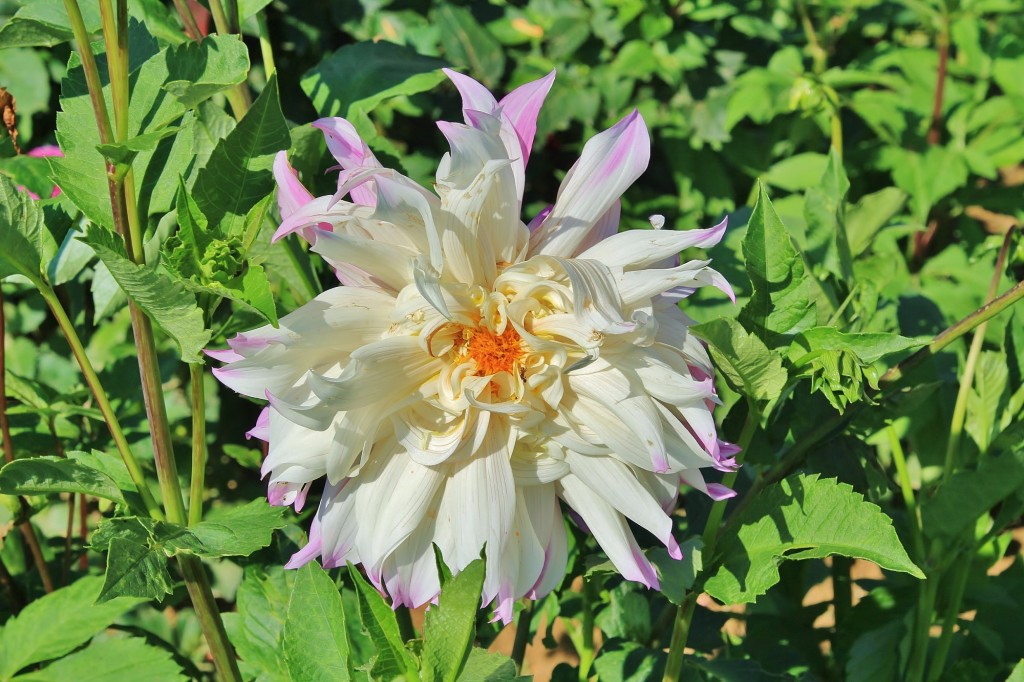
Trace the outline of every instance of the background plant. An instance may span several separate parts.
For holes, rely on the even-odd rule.
[[[1024,21],[1014,0],[864,2],[691,2],[532,0],[522,3],[213,1],[209,9],[183,0],[89,3],[0,0],[0,84],[5,117],[23,150],[56,142],[63,159],[18,156],[8,134],[0,142],[0,267],[5,325],[0,420],[7,464],[0,473],[1,679],[172,679],[217,675],[225,679],[514,679],[528,641],[533,655],[563,631],[568,660],[550,673],[554,679],[1005,679],[1024,654],[1016,623],[1024,592],[1020,522],[1024,504],[1022,344],[1020,243],[1011,227],[1020,221],[1024,152]],[[421,627],[389,608],[357,571],[279,568],[303,539],[295,516],[260,502],[259,452],[242,435],[259,410],[211,382],[200,350],[309,301],[333,278],[293,240],[269,245],[275,222],[271,157],[283,148],[316,195],[331,190],[323,138],[305,122],[326,115],[345,115],[386,162],[428,185],[445,142],[429,121],[457,115],[458,101],[437,70],[447,64],[464,69],[499,92],[558,68],[559,76],[541,117],[526,195],[539,211],[583,140],[638,105],[655,138],[651,168],[623,200],[624,225],[644,229],[649,214],[664,213],[670,227],[708,226],[728,213],[731,231],[711,256],[740,294],[735,307],[710,298],[689,305],[718,365],[722,432],[745,446],[735,502],[713,504],[685,490],[677,520],[683,563],[650,549],[662,577],[661,593],[624,583],[573,523],[570,571],[557,593],[519,614],[509,658],[484,651],[500,634],[476,608],[480,565],[451,580]]]

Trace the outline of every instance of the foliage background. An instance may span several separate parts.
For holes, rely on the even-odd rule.
[[[607,680],[655,678],[662,668],[675,608],[695,582],[723,602],[753,602],[732,615],[704,596],[694,608],[689,679],[913,679],[915,656],[934,654],[948,628],[949,664],[929,670],[930,679],[1003,680],[1024,654],[1017,624],[1024,597],[1020,525],[1024,480],[1021,365],[1024,327],[1019,309],[986,325],[969,382],[961,440],[954,409],[969,353],[962,340],[917,367],[883,400],[875,389],[885,369],[983,304],[994,273],[1000,293],[1019,281],[1024,263],[1018,240],[997,268],[1004,233],[1021,218],[1024,172],[1024,16],[1015,0],[810,2],[543,0],[454,3],[407,0],[241,2],[247,58],[224,41],[217,61],[198,65],[183,55],[179,80],[210,87],[175,110],[144,99],[148,77],[160,88],[177,72],[147,73],[142,58],[186,41],[169,3],[132,1],[133,106],[165,113],[164,128],[143,120],[134,132],[159,134],[134,160],[151,256],[200,303],[204,318],[195,330],[162,328],[161,367],[169,420],[184,475],[191,436],[188,353],[295,308],[331,282],[330,272],[293,242],[270,247],[269,159],[288,145],[292,162],[316,196],[333,191],[330,156],[309,121],[324,115],[348,116],[383,160],[428,186],[445,144],[432,121],[460,119],[458,96],[436,69],[447,64],[466,71],[499,93],[557,68],[558,77],[541,117],[525,195],[530,217],[546,205],[586,139],[637,106],[651,129],[654,151],[648,173],[624,196],[623,226],[643,229],[650,214],[665,214],[668,228],[706,227],[729,215],[727,239],[709,255],[738,292],[737,306],[710,295],[687,302],[723,368],[721,430],[732,441],[751,423],[740,492],[776,473],[804,476],[765,488],[721,540],[719,562],[696,577],[709,502],[691,490],[682,499],[677,538],[692,538],[684,568],[663,562],[663,593],[640,590],[606,572],[594,543],[576,529],[571,576],[531,614],[537,650],[556,617],[572,649],[586,649],[586,625],[595,623],[603,643],[589,672]],[[111,227],[96,137],[61,2],[0,0],[0,84],[17,97],[19,142],[24,149],[58,141],[68,157],[62,163],[17,156],[7,137],[0,141],[0,173],[46,198],[55,178],[65,194],[46,204],[46,227],[58,236],[44,272],[77,325],[132,443],[143,460],[153,458],[116,254],[104,258],[103,245],[72,238],[88,222]],[[199,626],[168,558],[183,550],[151,527],[129,532],[113,522],[115,501],[91,496],[84,531],[66,536],[69,493],[95,488],[28,487],[4,471],[0,555],[26,601],[41,596],[42,587],[14,527],[30,515],[52,573],[68,587],[36,605],[49,614],[83,607],[108,590],[116,540],[143,545],[141,587],[127,588],[69,644],[0,668],[0,679],[58,679],[120,656],[129,680],[150,662],[154,679],[211,674]],[[242,436],[260,408],[221,389],[206,373],[207,505],[214,513],[239,514],[260,533],[207,556],[219,602],[246,674],[271,679],[305,670],[288,632],[292,598],[324,587],[323,574],[285,573],[279,567],[303,540],[307,520],[241,506],[261,496],[258,449]],[[65,341],[33,286],[16,279],[4,283],[8,412],[15,455],[20,460],[66,453],[122,484],[111,444]],[[864,557],[883,531],[866,531],[860,550],[845,552],[819,537],[780,537],[761,564],[780,567],[774,578],[729,563],[771,543],[743,534],[765,518],[797,528],[793,499],[834,478],[819,511],[834,510],[857,494],[884,510],[927,582],[904,573],[852,570],[848,559],[821,560],[832,551]],[[330,633],[340,621],[356,664],[379,661],[381,643],[363,632],[368,617],[356,577],[340,571]],[[184,196],[222,232],[202,268],[189,270],[181,256]],[[263,125],[235,124],[217,91],[244,77],[267,116]],[[239,172],[256,181],[249,213],[214,215]],[[44,636],[21,616],[0,633],[0,652]],[[270,80],[258,38],[257,13],[265,17],[278,73]],[[754,319],[749,299],[765,300],[786,319]],[[480,613],[475,637],[486,648],[499,634]],[[812,588],[837,578],[835,598],[812,601]],[[577,657],[571,652],[554,679],[578,679]],[[267,276],[255,289],[231,279],[258,268]],[[909,508],[904,481],[916,492],[922,521]],[[86,5],[86,23],[98,30],[99,16]],[[64,656],[116,620],[89,646]],[[0,605],[0,620],[16,610],[11,600]],[[250,163],[240,170],[228,162],[239,154]],[[771,274],[782,267],[789,289]]]

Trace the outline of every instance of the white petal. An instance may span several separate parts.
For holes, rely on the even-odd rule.
[[[338,267],[351,263],[356,265],[371,276],[374,282],[389,291],[396,292],[413,282],[413,264],[418,254],[413,250],[382,242],[353,237],[335,232],[317,231],[317,241],[310,249],[319,254],[328,262]]]
[[[728,222],[727,218],[714,227],[703,230],[669,231],[657,230],[630,230],[614,234],[580,254],[578,258],[587,258],[600,261],[611,267],[621,267],[627,270],[644,268],[677,254],[684,249],[692,247],[708,248],[718,243],[724,234]]]

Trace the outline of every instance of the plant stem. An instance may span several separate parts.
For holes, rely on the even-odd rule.
[[[223,35],[229,35],[235,32],[231,27],[223,5],[220,0],[209,0],[208,3],[213,17],[217,33]]]
[[[579,682],[587,682],[592,665],[595,658],[594,641],[594,615],[592,602],[594,597],[593,588],[588,579],[584,576],[581,595],[582,607],[582,619],[579,645],[576,650],[580,657],[579,672]]]
[[[192,410],[192,465],[190,491],[189,518],[189,526],[194,526],[202,520],[203,506],[203,497],[205,482],[205,471],[207,458],[205,438],[206,434],[205,415],[205,402],[202,366],[197,364],[189,364]]]
[[[269,30],[266,15],[266,8],[256,14],[261,52],[264,64],[265,74],[268,79],[276,70],[272,44],[269,34]]]
[[[6,384],[6,317],[3,310],[4,298],[0,288],[0,435],[3,441],[3,452],[5,461],[9,463],[14,461],[13,445],[7,415]],[[29,516],[31,508],[26,499],[19,495],[20,512],[24,519],[18,525],[26,545],[29,549],[45,590],[48,594],[54,590],[54,584],[50,575],[45,559],[42,554],[38,538]]]
[[[531,600],[527,600],[517,617],[515,636],[511,654],[511,657],[516,667],[517,674],[521,673],[526,648],[529,642],[530,630],[534,602]]]
[[[904,451],[895,428],[890,424],[886,429],[889,439],[891,452],[897,472],[897,476],[905,506],[910,517],[908,524],[910,531],[916,561],[923,562],[927,559],[923,535],[921,515],[910,479]]]
[[[674,622],[663,682],[676,682],[681,674],[685,648],[696,603],[696,594],[691,593],[678,608]],[[704,561],[710,563],[713,558],[728,500],[716,500],[713,504],[707,520],[702,538],[703,542],[702,555]],[[737,443],[740,449],[736,459],[739,465],[752,440],[761,418],[761,411],[753,400],[748,400],[746,417]],[[735,470],[725,474],[722,479],[722,485],[731,489],[738,475]]]
[[[203,36],[193,13],[185,0],[173,0],[176,9],[182,20],[185,32],[187,37],[194,41],[200,41]]]
[[[199,558],[193,555],[183,554],[177,557],[193,604],[212,655],[219,679],[227,681],[240,682],[242,679],[233,650],[229,641],[205,570]]]
[[[53,291],[44,287],[40,292],[49,307],[64,335],[91,391],[129,474],[138,491],[147,510],[152,517],[162,521],[164,517],[146,482],[140,466],[128,444],[115,413],[112,408],[106,393],[92,364],[87,355],[76,329]]]
[[[909,682],[919,682],[923,679],[930,639],[929,633],[938,585],[938,580],[933,577],[925,580],[919,595],[912,642],[911,656],[905,679]]]
[[[808,51],[812,58],[814,74],[821,75],[826,69],[827,63],[827,53],[821,45],[816,31],[803,2],[798,0],[796,4],[805,36],[808,42]]]
[[[25,599],[23,594],[0,556],[0,585],[7,594],[12,613],[16,615],[25,604]]]
[[[943,617],[942,631],[931,660],[928,678],[930,682],[937,682],[945,671],[945,663],[951,647],[954,633],[954,629],[960,610],[970,572],[971,561],[974,551],[964,554],[953,570],[952,579],[952,590]]]
[[[209,4],[214,21],[217,33],[226,36],[238,33],[237,18],[237,5],[229,1],[228,11],[225,11],[224,6],[220,0],[209,0]],[[251,97],[244,82],[230,89],[226,93],[236,121],[241,119],[251,106]]]
[[[941,138],[940,131],[942,123],[942,109],[949,51],[949,18],[943,10],[942,27],[937,37],[938,59],[936,82],[931,121],[928,132],[927,138],[929,145],[939,145]]]

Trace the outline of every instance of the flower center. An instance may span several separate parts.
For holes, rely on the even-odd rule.
[[[520,336],[510,323],[502,334],[498,335],[483,327],[472,328],[464,327],[462,331],[462,342],[458,344],[460,356],[465,360],[474,359],[476,362],[479,375],[489,375],[501,372],[516,373],[516,365],[524,354],[523,342]]]

